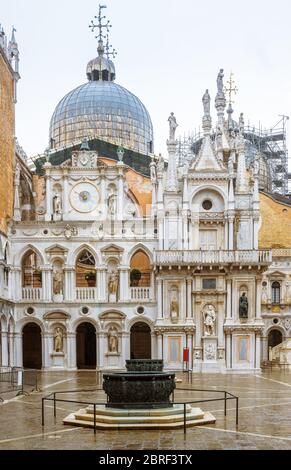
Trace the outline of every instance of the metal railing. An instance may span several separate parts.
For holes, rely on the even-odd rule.
[[[9,393],[16,392],[16,396],[24,395],[28,395],[28,391],[39,391],[37,377],[37,370],[33,369],[26,369],[19,367],[0,367],[0,402],[4,402],[2,395]]]
[[[220,398],[203,399],[195,400],[175,401],[174,396],[174,391],[172,394],[172,399],[171,404],[179,405],[183,405],[183,426],[184,434],[186,434],[187,424],[187,405],[192,405],[206,403],[218,402],[223,401],[224,403],[224,416],[227,416],[227,400],[235,400],[235,412],[236,426],[238,426],[239,418],[239,398],[231,393],[224,390],[180,388],[174,389],[177,391],[216,393],[224,395]],[[42,427],[45,427],[45,402],[48,401],[53,402],[54,419],[56,420],[57,416],[57,403],[71,403],[81,405],[92,406],[94,415],[93,422],[94,435],[97,431],[96,412],[96,406],[107,406],[109,401],[103,402],[76,400],[57,398],[57,395],[63,394],[76,393],[99,392],[99,391],[104,392],[103,388],[95,388],[93,389],[84,389],[65,391],[52,392],[47,396],[42,398]],[[136,405],[136,403],[127,403],[122,402],[118,403],[114,403],[114,407],[119,406],[121,407],[126,406],[130,407]],[[146,405],[157,405],[157,402],[153,403],[147,402]],[[161,401],[160,405],[169,404]],[[141,404],[139,401],[139,410]]]

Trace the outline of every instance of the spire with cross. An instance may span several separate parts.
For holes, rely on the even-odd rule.
[[[108,61],[110,58],[111,55],[113,59],[116,57],[117,53],[116,49],[110,44],[109,38],[109,34],[107,34],[106,39],[106,44],[105,48]]]
[[[230,77],[224,89],[224,91],[228,96],[229,105],[232,105],[234,102],[233,95],[236,95],[238,91],[238,89],[236,85],[233,76],[234,78],[234,74],[231,71],[230,76]]]
[[[107,39],[103,32],[105,29],[108,34],[109,30],[112,26],[109,20],[108,21],[105,15],[102,16],[102,10],[106,8],[108,6],[99,4],[99,12],[98,16],[95,16],[94,19],[97,20],[97,24],[95,24],[94,20],[91,20],[91,24],[89,26],[93,33],[95,32],[95,29],[98,29],[98,33],[96,37],[94,38],[98,39],[99,46],[101,45],[103,48],[103,39]],[[103,22],[104,19],[107,22]]]

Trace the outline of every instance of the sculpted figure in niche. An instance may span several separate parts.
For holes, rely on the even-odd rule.
[[[58,327],[55,332],[54,337],[54,348],[55,352],[62,352],[63,350],[63,334],[62,329]]]
[[[247,319],[248,317],[248,299],[245,292],[243,292],[239,300],[239,318],[243,319]]]
[[[116,197],[115,193],[112,193],[108,198],[108,206],[109,214],[111,215],[115,215],[116,211]]]
[[[59,194],[56,194],[53,198],[53,210],[54,214],[61,214],[62,210],[61,202],[61,198]]]
[[[179,317],[179,303],[177,298],[177,294],[175,293],[171,301],[170,310],[171,310],[170,313],[172,319],[178,319]]]
[[[207,305],[204,310],[204,320],[205,332],[205,336],[213,336],[215,333],[215,328],[216,314],[213,305]]]
[[[108,283],[108,288],[109,294],[115,294],[117,293],[118,285],[118,272],[116,271],[114,271],[110,273]]]
[[[108,333],[108,348],[109,352],[113,353],[117,353],[118,351],[118,334],[116,328],[115,328],[112,326],[111,326]]]
[[[53,274],[53,292],[55,295],[62,294],[63,280],[63,278],[62,271],[58,270],[55,270]]]
[[[175,133],[178,126],[176,119],[173,112],[172,111],[168,119],[169,125],[169,137],[171,141],[174,141],[175,139]]]

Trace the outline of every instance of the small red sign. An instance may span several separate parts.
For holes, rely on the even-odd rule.
[[[183,351],[183,361],[185,362],[189,362],[189,348],[184,348]]]

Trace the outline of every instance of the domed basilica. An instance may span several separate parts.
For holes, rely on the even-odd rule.
[[[9,43],[0,34],[0,80],[6,95],[0,103],[0,127],[6,132],[0,135],[0,150],[3,167],[0,179],[0,365],[55,370],[94,369],[103,370],[124,368],[126,359],[163,359],[166,369],[182,370],[184,358],[188,358],[187,367],[195,372],[259,372],[264,363],[279,358],[291,335],[291,201],[283,195],[277,196],[265,181],[269,173],[268,163],[261,151],[257,151],[242,115],[234,121],[230,98],[228,104],[223,69],[218,73],[213,107],[209,90],[204,93],[201,106],[202,133],[187,155],[181,158],[175,113],[170,113],[168,120],[167,156],[155,156],[152,121],[146,107],[136,96],[115,82],[115,67],[106,33],[108,28],[100,6],[99,15],[90,27],[98,32],[98,56],[89,62],[87,69],[88,82],[69,92],[57,105],[50,123],[49,148],[31,165],[14,137],[14,116],[19,54],[14,32]],[[2,122],[3,114],[10,117]]]

